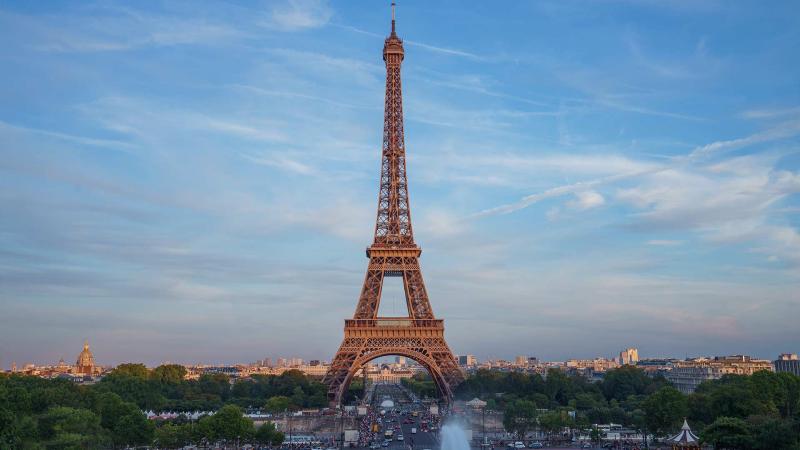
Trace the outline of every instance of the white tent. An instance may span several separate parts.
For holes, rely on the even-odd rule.
[[[685,420],[680,432],[676,435],[668,439],[667,442],[672,445],[673,448],[699,448],[700,446],[699,439],[691,430],[686,420]]]
[[[487,403],[477,398],[473,398],[473,399],[467,402],[466,403],[467,406],[473,408],[477,408],[477,409],[485,407]]]

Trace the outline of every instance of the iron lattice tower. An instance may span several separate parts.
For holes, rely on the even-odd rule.
[[[392,4],[392,24],[390,36],[384,41],[383,56],[386,67],[386,83],[383,140],[377,216],[373,243],[366,251],[369,263],[359,301],[353,318],[345,320],[344,339],[324,379],[328,387],[328,398],[332,405],[339,405],[355,373],[368,362],[381,356],[398,355],[417,361],[429,371],[442,397],[448,401],[452,398],[452,389],[463,380],[463,374],[445,340],[443,320],[434,318],[419,265],[421,248],[414,243],[407,183],[403,123],[401,80],[401,64],[404,58],[403,42],[395,32],[394,4]],[[408,313],[408,317],[377,317],[384,277],[402,277]]]

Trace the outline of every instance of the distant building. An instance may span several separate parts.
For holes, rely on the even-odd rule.
[[[599,358],[595,358],[593,359],[571,359],[564,362],[564,367],[567,369],[574,369],[573,372],[579,372],[589,368],[594,372],[604,372],[618,367],[619,365],[617,361],[613,359]]]
[[[407,365],[407,362],[406,357],[402,356],[398,356],[396,357],[395,358],[395,363],[401,366],[403,366]]]
[[[319,366],[320,364],[320,360],[310,360],[308,365],[311,366]]]
[[[686,394],[694,392],[699,385],[703,382],[710,380],[721,378],[721,374],[708,365],[703,365],[685,364],[679,363],[673,367],[670,371],[665,374],[666,379],[671,382],[675,388]]]
[[[800,376],[800,361],[797,354],[784,353],[779,356],[779,358],[773,362],[776,373],[777,372],[784,372],[791,373],[795,375]]]
[[[685,393],[692,393],[701,383],[705,381],[718,379],[727,374],[746,375],[751,375],[756,372],[764,370],[773,371],[773,365],[770,361],[755,359],[745,355],[733,355],[731,356],[721,356],[712,358],[698,358],[677,362],[673,366],[672,370],[666,373],[666,378],[679,390]]]
[[[645,373],[651,376],[663,375],[672,370],[674,366],[680,360],[674,359],[653,358],[655,359],[641,359],[635,363],[636,367],[645,371]]]
[[[379,367],[372,367],[367,370],[367,378],[376,383],[389,384],[399,384],[403,378],[410,378],[413,376],[413,372],[407,369],[394,369],[385,364],[384,364]]]
[[[458,357],[458,362],[460,366],[467,367],[473,367],[477,365],[477,358],[473,355],[461,355],[459,356]]]
[[[525,356],[516,356],[515,361],[515,365],[522,367],[527,366],[527,364],[528,358]]]
[[[92,354],[89,348],[88,341],[85,341],[83,348],[78,357],[76,362],[76,366],[75,371],[77,374],[88,375],[92,375],[95,370],[95,362]]]
[[[209,366],[207,367],[203,367],[200,369],[201,373],[206,374],[223,374],[233,378],[237,378],[242,376],[242,368],[235,366]]]
[[[639,361],[638,348],[628,348],[620,352],[618,361],[620,365],[634,365]]]

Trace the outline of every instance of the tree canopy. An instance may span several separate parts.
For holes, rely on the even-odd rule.
[[[242,414],[242,408],[265,408],[273,412],[326,405],[326,387],[318,381],[294,370],[275,376],[259,376],[233,381],[226,375],[218,374],[203,375],[197,380],[185,380],[185,367],[177,365],[163,365],[151,370],[141,364],[121,364],[94,385],[77,385],[68,380],[40,378],[15,374],[11,375],[0,374],[0,448],[26,448],[40,444],[54,448],[102,448],[158,445],[165,448],[178,448],[204,439],[209,442],[234,440],[275,445],[283,440],[283,436],[269,423],[258,428]],[[145,410],[166,411],[217,411],[212,415],[204,417],[196,424],[151,421],[143,414]]]

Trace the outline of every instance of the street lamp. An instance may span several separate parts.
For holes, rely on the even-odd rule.
[[[344,445],[344,423],[343,425],[344,419],[344,409],[340,406],[342,405],[338,405],[336,406],[339,411],[340,421],[340,428],[339,426],[340,431],[339,448],[342,449]]]

